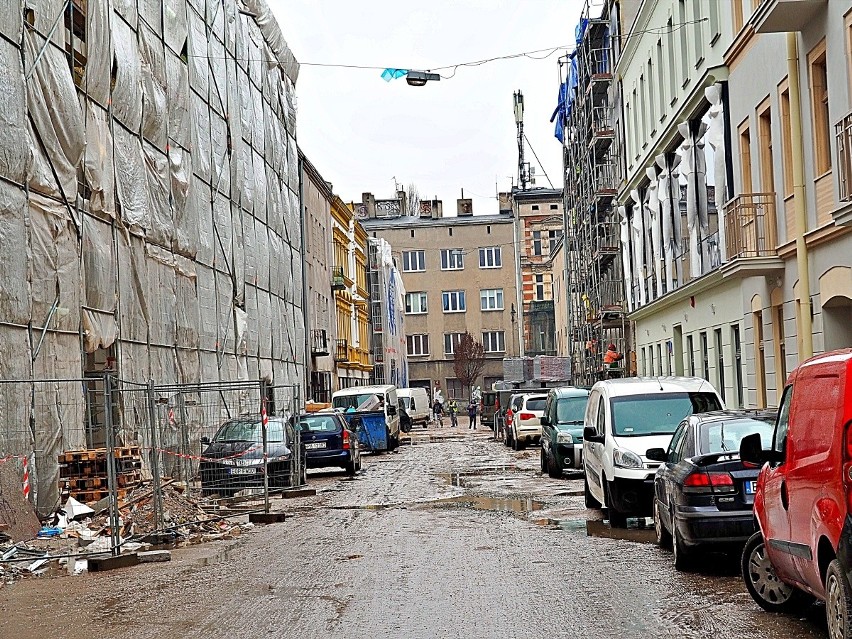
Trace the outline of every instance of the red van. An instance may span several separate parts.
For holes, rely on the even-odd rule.
[[[800,365],[789,376],[780,405],[771,450],[761,450],[759,435],[746,436],[741,442],[740,455],[743,461],[762,465],[754,500],[754,513],[759,530],[749,539],[742,556],[743,579],[750,594],[762,608],[776,612],[795,612],[816,599],[825,600],[830,639],[852,639],[852,476],[852,348],[814,356]]]

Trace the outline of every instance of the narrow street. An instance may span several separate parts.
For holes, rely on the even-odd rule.
[[[824,637],[823,611],[817,607],[803,620],[764,613],[753,603],[740,582],[736,561],[712,556],[696,574],[678,574],[669,555],[653,545],[651,526],[613,533],[597,512],[583,508],[582,479],[554,480],[540,474],[537,446],[518,453],[486,438],[489,431],[464,432],[451,439],[428,443],[422,431],[396,454],[365,457],[365,470],[353,481],[335,473],[312,473],[308,481],[319,490],[316,497],[275,502],[291,514],[286,523],[256,528],[237,539],[174,550],[172,564],[150,564],[116,572],[27,580],[0,590],[0,636],[24,639],[58,636],[64,639],[184,637],[438,637],[745,637],[785,638]]]

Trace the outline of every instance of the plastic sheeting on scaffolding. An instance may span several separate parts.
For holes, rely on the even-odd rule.
[[[13,0],[0,18],[0,142],[0,370],[0,380],[19,380],[25,387],[0,386],[0,454],[35,454],[35,494],[39,509],[45,513],[57,502],[57,455],[66,448],[92,445],[84,394],[66,384],[32,384],[32,379],[79,379],[108,365],[127,381],[174,383],[264,378],[276,384],[303,384],[306,332],[302,312],[301,236],[294,86],[300,69],[265,0],[245,0],[242,13],[234,0],[115,0],[81,5],[60,0],[27,0],[32,26],[23,27],[24,0]],[[66,28],[65,12],[83,10],[86,52],[74,57],[79,36]],[[138,430],[130,421],[118,425],[126,439]]]

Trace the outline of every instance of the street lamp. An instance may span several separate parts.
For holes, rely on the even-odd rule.
[[[406,75],[406,82],[412,86],[424,86],[429,81],[440,81],[440,75],[436,73],[432,73],[421,71],[409,71]]]

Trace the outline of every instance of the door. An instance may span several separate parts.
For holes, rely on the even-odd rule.
[[[605,502],[604,491],[603,457],[606,445],[584,439],[584,461],[586,472],[587,482],[594,497],[601,503]],[[588,403],[584,426],[593,426],[599,436],[605,434],[605,402],[601,392],[593,393]]]
[[[796,568],[791,546],[791,528],[789,512],[789,493],[787,483],[787,440],[791,402],[793,394],[793,385],[785,389],[779,410],[773,442],[773,450],[783,454],[784,458],[780,463],[773,463],[764,471],[763,498],[763,529],[764,537],[771,561],[778,575],[786,581],[799,581],[800,577]]]
[[[545,455],[553,454],[555,456],[554,448],[556,440],[556,432],[554,424],[556,423],[556,401],[554,395],[550,393],[547,400],[544,411],[544,416],[548,418],[548,423],[542,426],[541,446]]]
[[[667,452],[667,459],[662,468],[655,476],[655,494],[660,506],[660,514],[666,528],[671,529],[670,504],[670,496],[672,489],[673,478],[677,465],[683,457],[682,448],[688,426],[688,421],[682,421],[674,433]]]

